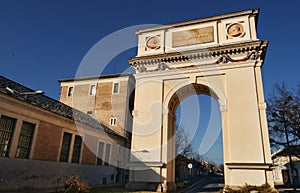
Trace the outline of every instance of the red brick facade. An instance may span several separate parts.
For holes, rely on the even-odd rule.
[[[62,128],[58,126],[42,121],[39,124],[39,128],[36,130],[38,131],[36,135],[35,143],[37,144],[33,150],[33,154],[32,159],[37,160],[57,161],[60,152],[59,151],[61,142],[62,132]]]
[[[84,143],[82,153],[82,159],[81,163],[84,164],[94,165],[96,163],[97,155],[96,157],[95,152],[97,152],[98,139],[95,137],[91,137],[93,136],[86,135],[84,141]]]

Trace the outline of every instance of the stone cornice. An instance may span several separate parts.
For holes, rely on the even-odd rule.
[[[158,30],[162,30],[170,28],[179,27],[201,23],[207,22],[220,20],[221,19],[225,19],[238,16],[249,15],[258,15],[259,11],[258,9],[248,9],[250,10],[238,11],[240,12],[235,12],[219,15],[203,18],[187,21],[179,22],[165,25],[154,27],[147,28],[139,30],[135,33],[138,35],[145,32],[149,32]]]
[[[226,163],[225,165],[230,169],[244,169],[261,170],[271,170],[271,168],[273,164],[271,163]]]
[[[253,60],[264,60],[266,49],[269,41],[256,40],[258,41],[245,42],[237,44],[232,44],[214,47],[195,50],[182,52],[169,53],[151,56],[136,57],[129,60],[130,65],[138,72],[150,72],[163,70],[167,69],[169,70],[182,68],[195,67],[222,63],[233,62],[231,63],[246,61],[250,59]],[[208,63],[194,64],[187,66],[182,66],[172,67],[167,64],[180,63],[194,62],[205,61],[209,61]],[[234,55],[243,55],[243,57],[238,59],[231,57]],[[148,69],[151,65],[152,69]],[[157,66],[154,69],[153,66]]]

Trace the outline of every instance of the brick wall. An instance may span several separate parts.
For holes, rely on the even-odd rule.
[[[96,163],[97,156],[95,155],[97,151],[98,139],[96,137],[88,136],[90,135],[85,135],[84,140],[82,154],[82,159],[81,163],[84,164],[88,164],[92,165]]]
[[[63,86],[61,87],[60,96],[60,102],[61,102],[67,105],[71,106],[71,100],[69,100],[68,96],[67,98],[68,86]]]
[[[41,121],[37,130],[36,140],[35,143],[38,144],[34,147],[32,159],[36,160],[57,161],[58,155],[59,157],[59,152],[61,140],[62,132],[62,128],[59,127],[55,125]]]
[[[76,81],[75,86],[74,85],[74,82],[65,82],[61,88],[61,92],[60,101],[66,104],[82,111],[86,113],[88,111],[94,111],[94,117],[102,123],[123,136],[125,134],[124,129],[130,130],[132,120],[131,117],[126,117],[126,114],[130,114],[130,112],[125,112],[129,110],[128,105],[129,96],[128,96],[128,89],[132,90],[132,85],[133,81],[130,78],[126,79],[123,78],[101,79],[90,80],[86,82]],[[96,96],[90,96],[89,93],[91,84],[96,84]],[[119,93],[115,94],[112,93],[113,87],[114,82],[119,82]],[[69,85],[74,87],[74,93],[73,97],[67,97]],[[117,118],[117,125],[113,126],[110,125],[110,118]]]
[[[125,119],[127,88],[127,83],[128,82],[124,81],[120,83],[120,89],[118,94],[112,94],[112,90],[113,82],[109,82],[99,83],[97,86],[97,97],[95,102],[96,106],[95,105],[97,119],[102,123],[106,125],[117,132],[122,135],[124,135]],[[117,125],[113,126],[110,126],[110,118],[117,118]]]

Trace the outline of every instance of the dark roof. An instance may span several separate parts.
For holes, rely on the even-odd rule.
[[[27,92],[33,92],[35,91],[18,83],[6,78],[0,75],[0,93],[6,94],[19,100],[26,102],[44,109],[59,115],[83,124],[87,125],[105,132],[109,134],[125,138],[124,137],[102,124],[98,121],[90,116],[80,111],[42,94],[21,94]],[[8,91],[7,87],[11,89],[17,93],[12,93]]]
[[[59,83],[64,82],[78,81],[81,80],[91,80],[96,79],[111,78],[119,77],[128,76],[133,76],[133,74],[129,73],[124,73],[122,74],[105,74],[97,76],[89,76],[83,77],[67,78],[58,80]]]

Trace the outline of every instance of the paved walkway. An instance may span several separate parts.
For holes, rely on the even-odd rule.
[[[220,177],[209,177],[205,179],[203,179],[201,180],[190,187],[185,191],[183,192],[186,193],[218,193],[224,186],[224,179]],[[300,193],[300,188],[297,188],[296,192],[295,190],[294,192],[293,188],[289,188],[281,186],[275,188],[281,193]]]
[[[220,177],[216,177],[212,178],[204,179],[195,184],[183,193],[217,193],[223,188],[224,184],[224,179]]]

